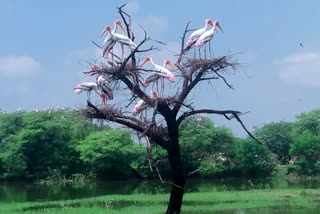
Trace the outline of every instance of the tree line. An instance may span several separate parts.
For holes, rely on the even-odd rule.
[[[34,112],[0,113],[0,179],[37,180],[52,177],[58,177],[71,178],[79,175],[94,176],[101,179],[138,178],[156,178],[160,175],[154,170],[150,171],[150,165],[155,166],[163,178],[167,177],[170,173],[169,165],[167,161],[167,153],[160,147],[153,146],[151,155],[149,158],[144,143],[138,143],[129,131],[122,129],[114,129],[104,124],[100,124],[94,121],[86,119],[69,109],[59,109]],[[204,116],[188,117],[180,126],[181,152],[184,166],[189,175],[206,177],[219,176],[267,176],[276,171],[280,165],[285,167],[288,173],[308,175],[316,175],[320,173],[320,109],[298,115],[295,122],[272,122],[255,129],[254,134],[264,144],[258,144],[250,138],[238,138],[226,127],[216,126],[212,120]]]

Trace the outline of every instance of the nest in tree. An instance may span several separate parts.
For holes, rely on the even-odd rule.
[[[200,70],[204,70],[208,69],[217,70],[223,69],[229,67],[235,68],[236,64],[229,61],[230,60],[229,57],[225,56],[224,56],[220,58],[207,59],[189,58],[184,62],[184,66],[188,68],[192,71]]]

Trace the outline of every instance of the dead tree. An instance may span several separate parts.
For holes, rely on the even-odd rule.
[[[103,75],[112,84],[115,96],[119,93],[122,94],[126,90],[130,95],[125,106],[115,105],[104,107],[88,102],[87,108],[79,110],[79,112],[89,118],[104,120],[113,122],[124,126],[139,133],[139,136],[146,136],[150,139],[151,145],[158,145],[167,151],[169,163],[172,171],[172,188],[166,214],[175,214],[180,213],[185,186],[187,172],[185,172],[181,159],[178,130],[180,125],[184,119],[190,116],[198,114],[213,114],[220,115],[229,120],[234,119],[239,122],[249,136],[253,137],[240,119],[241,111],[232,110],[198,109],[187,100],[190,93],[200,84],[207,84],[213,81],[223,81],[227,87],[232,88],[231,84],[227,81],[226,76],[230,70],[235,71],[238,64],[232,61],[232,55],[211,58],[213,57],[202,59],[191,56],[189,48],[184,46],[186,34],[190,31],[187,24],[182,37],[180,53],[176,57],[175,65],[177,68],[176,74],[178,81],[176,81],[179,85],[175,91],[166,91],[168,97],[161,97],[153,98],[146,93],[142,81],[142,75],[154,70],[148,70],[139,68],[137,61],[141,60],[142,53],[151,53],[157,49],[153,46],[147,48],[143,48],[146,44],[156,42],[148,37],[146,31],[142,28],[145,34],[144,38],[130,54],[122,60],[116,55],[112,61],[104,59],[107,63],[101,62],[99,68],[91,72],[90,75]],[[134,116],[127,109],[135,103],[137,99],[143,100],[149,107],[147,111],[151,112],[147,116],[141,115],[140,117]],[[131,17],[123,11],[123,6],[118,9],[126,28],[127,36],[134,41],[135,37],[131,25]]]

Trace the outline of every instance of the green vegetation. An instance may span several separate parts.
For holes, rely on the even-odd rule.
[[[305,213],[315,213],[319,208],[320,190],[301,190],[296,189],[278,190],[264,190],[254,189],[249,191],[236,191],[214,192],[192,193],[186,194],[183,204],[183,213],[208,213],[209,211],[242,209],[263,208],[294,209],[308,211]],[[112,213],[116,214],[127,213],[162,213],[166,205],[169,195],[165,194],[157,194],[153,195],[143,194],[135,194],[131,195],[112,195],[76,200],[40,202],[0,203],[0,213],[13,214],[23,213],[28,214],[36,213],[51,214],[60,213],[69,214]]]
[[[58,182],[84,181],[97,177],[105,179],[128,178],[153,178],[158,176],[150,171],[145,147],[138,144],[133,141],[129,132],[108,127],[83,118],[72,111],[59,109],[35,112],[17,112],[8,114],[0,113],[0,179],[39,180],[43,182]],[[264,144],[263,146],[248,138],[241,139],[234,136],[227,127],[217,127],[208,117],[200,116],[187,118],[180,126],[180,137],[182,156],[187,174],[191,172],[192,176],[200,176],[205,177],[233,175],[254,176],[263,176],[275,174],[276,170],[281,169],[281,173],[289,173],[299,175],[317,176],[320,172],[320,109],[297,115],[297,121],[292,123],[282,122],[266,124],[253,132]],[[170,171],[166,159],[167,153],[158,147],[153,147],[152,160],[160,160],[158,167],[163,177],[169,176]],[[292,160],[290,165],[288,160]]]

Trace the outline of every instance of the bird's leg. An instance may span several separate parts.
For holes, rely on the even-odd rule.
[[[164,78],[161,78],[161,82],[162,92],[162,96],[164,96]]]
[[[199,47],[198,51],[199,49],[199,57],[201,60],[201,52]]]
[[[152,89],[154,89],[154,86],[155,82],[152,82]]]
[[[122,60],[123,62],[124,54],[124,46],[125,45],[121,44],[122,50]]]
[[[158,79],[156,82],[157,91],[158,95],[159,93],[158,81]],[[160,95],[161,97],[161,94]]]
[[[87,93],[87,98],[90,103],[90,98],[91,92],[90,89]]]
[[[104,109],[106,106],[107,100],[105,95],[103,93],[101,96],[102,100],[102,105]]]
[[[114,63],[114,59],[113,48],[111,49],[112,59],[112,63]]]
[[[209,48],[210,58],[212,58],[211,47],[211,41],[209,41]]]
[[[196,48],[194,48],[194,58],[196,58]]]
[[[205,42],[205,50],[204,48],[205,60],[207,58],[206,55],[206,46],[207,46]]]

